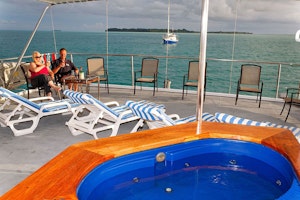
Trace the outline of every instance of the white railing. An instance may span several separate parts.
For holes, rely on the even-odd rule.
[[[236,83],[240,73],[240,65],[246,63],[258,64],[262,66],[262,79],[264,82],[264,87],[263,96],[267,97],[278,98],[280,97],[280,93],[284,93],[287,87],[297,87],[300,81],[296,75],[300,70],[300,64],[294,63],[272,62],[264,61],[242,60],[221,59],[213,58],[207,58],[207,92],[213,92],[235,94]],[[109,80],[110,84],[125,85],[133,85],[133,77],[134,71],[140,69],[141,59],[144,57],[155,57],[160,59],[159,68],[159,87],[164,87],[163,81],[169,78],[172,82],[171,88],[181,89],[182,85],[182,78],[185,73],[187,73],[188,61],[191,60],[197,60],[197,57],[173,56],[150,55],[136,54],[108,54],[86,53],[74,53],[69,53],[69,58],[74,62],[76,66],[83,66],[84,69],[86,65],[86,58],[96,56],[100,56],[110,60],[105,63],[109,73]],[[7,86],[7,81],[3,75],[5,73],[10,70],[4,69],[3,64],[9,62],[16,62],[19,58],[6,58],[4,59],[0,59],[0,69],[1,75],[0,77],[1,85]],[[31,56],[24,56],[22,62],[31,62]],[[234,64],[234,67],[229,67]]]

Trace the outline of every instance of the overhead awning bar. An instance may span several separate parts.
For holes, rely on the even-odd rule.
[[[48,3],[38,21],[32,33],[23,50],[19,58],[18,59],[16,66],[13,70],[9,78],[7,83],[5,84],[5,88],[8,88],[12,79],[13,79],[13,75],[16,71],[18,66],[20,65],[23,58],[38,28],[46,12],[51,6],[59,4],[77,3],[91,2],[94,1],[102,1],[100,0],[38,0],[41,2]]]
[[[99,0],[39,0],[39,1],[47,3],[54,5],[56,4],[60,4],[75,3],[85,2],[96,1],[101,1]]]

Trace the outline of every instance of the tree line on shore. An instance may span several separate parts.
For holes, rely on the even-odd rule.
[[[108,28],[108,32],[167,32],[167,29],[159,29],[153,28],[149,29],[145,28]],[[174,29],[176,30],[172,30],[172,32],[181,33],[201,33],[198,31],[192,31],[185,29]],[[232,34],[235,32],[231,31],[212,31],[207,33],[213,33],[228,34]],[[251,34],[253,33],[247,32],[236,32],[234,33],[243,34]]]

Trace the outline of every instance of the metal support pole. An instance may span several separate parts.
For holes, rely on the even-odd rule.
[[[131,65],[132,79],[132,86],[134,86],[134,59],[132,55],[131,58]]]
[[[109,74],[109,55],[108,57],[109,49],[109,36],[108,27],[109,29],[108,24],[108,0],[106,0],[106,66],[107,74]]]
[[[276,89],[276,97],[274,98],[278,98],[279,96],[279,89],[280,85],[281,73],[281,67],[282,67],[280,63],[278,66],[277,78]]]
[[[48,4],[45,8],[36,25],[31,35],[20,56],[18,59],[17,63],[14,69],[11,73],[7,83],[5,86],[7,89],[9,86],[9,85],[11,82],[15,73],[17,70],[17,68],[20,64],[30,44],[40,24],[46,12],[52,5],[53,4]]]
[[[202,0],[202,16],[201,25],[200,44],[199,61],[198,88],[198,94],[197,105],[196,118],[198,122],[197,133],[198,135],[200,132],[202,121],[203,106],[204,92],[205,70],[206,64],[206,57],[207,37],[208,17],[209,4],[209,0]]]

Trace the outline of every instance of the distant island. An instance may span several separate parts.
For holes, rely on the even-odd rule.
[[[108,32],[163,32],[163,33],[167,31],[166,29],[155,29],[137,28],[108,28]],[[184,29],[175,29],[177,30],[173,30],[173,32],[180,33],[201,33],[196,31],[191,31]],[[227,34],[233,34],[234,32],[232,31],[214,31],[212,32],[207,32],[210,33]],[[253,33],[247,32],[235,32],[237,34],[251,34]]]
[[[138,28],[108,28],[108,32],[165,32],[168,30],[166,29],[154,29]],[[180,33],[196,33],[198,32],[192,31],[191,31],[184,29],[175,29],[177,30],[173,30],[173,32]]]

